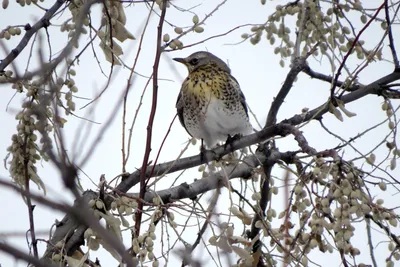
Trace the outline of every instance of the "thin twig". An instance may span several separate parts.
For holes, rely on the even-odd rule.
[[[370,256],[374,267],[378,267],[375,257],[374,252],[374,247],[372,241],[372,236],[371,229],[370,220],[369,218],[365,218],[366,223],[367,235],[368,241],[368,245],[370,253]]]
[[[156,54],[154,62],[153,71],[153,88],[152,105],[149,117],[149,120],[147,128],[147,135],[145,153],[143,159],[140,177],[140,192],[139,197],[143,199],[146,191],[146,172],[149,158],[151,150],[152,131],[154,119],[157,107],[158,89],[158,70],[161,54],[163,50],[161,46],[162,40],[162,35],[163,25],[165,18],[166,12],[167,0],[163,0],[163,6],[159,22],[157,33],[157,47]],[[135,215],[135,233],[136,237],[140,235],[140,230],[142,214],[143,203],[139,201],[138,206],[138,210]]]
[[[388,35],[389,39],[389,46],[391,51],[395,69],[398,69],[400,66],[399,67],[399,62],[396,51],[394,43],[394,40],[392,30],[392,21],[390,20],[389,9],[389,5],[388,0],[385,0],[385,15],[387,26]],[[400,7],[400,5],[398,5],[396,12],[397,13]],[[394,14],[394,18],[396,15],[397,14]]]
[[[171,128],[177,116],[177,114],[176,113],[173,119],[170,124],[166,134],[165,135],[158,151],[157,154],[152,170],[150,173],[150,178],[153,175],[154,171],[154,169],[157,163],[162,149],[169,134],[171,130]],[[146,187],[148,182],[148,180],[146,183]]]
[[[126,164],[128,161],[130,154],[130,150],[132,138],[132,134],[138,113],[142,104],[142,100],[145,93],[148,85],[153,75],[150,76],[147,81],[144,88],[140,98],[140,101],[136,110],[131,126],[129,130],[128,141],[127,152],[125,152],[125,133],[127,102],[127,98],[131,87],[131,83],[139,57],[141,53],[142,46],[144,38],[155,3],[153,2],[145,23],[139,42],[137,51],[132,68],[130,68],[130,72],[125,91],[123,102],[122,130],[122,172],[125,172]]]
[[[190,255],[198,245],[202,239],[205,232],[210,222],[220,194],[220,191],[217,187],[217,189],[213,194],[213,196],[210,202],[206,212],[207,216],[205,220],[204,221],[203,225],[200,230],[197,234],[197,238],[193,244],[190,248]],[[187,265],[190,264],[184,260],[188,258],[191,259],[191,257],[188,257],[184,259],[182,263],[182,267]]]
[[[39,259],[38,252],[36,236],[34,220],[33,211],[34,207],[31,200],[30,196],[26,196],[26,204],[28,208],[29,222],[30,227],[29,231],[31,236],[31,241],[33,250],[33,254],[35,258]],[[24,142],[24,166],[25,186],[25,190],[30,191],[30,186],[29,165],[29,151],[27,148],[28,137],[26,134]]]
[[[346,54],[343,59],[343,60],[340,65],[333,81],[331,89],[331,97],[332,101],[334,98],[334,94],[337,82],[338,82],[338,79],[341,74],[341,71],[345,65],[346,62],[348,58],[357,44],[359,39],[362,34],[369,26],[374,20],[377,16],[381,10],[385,5],[386,0],[377,10],[370,20],[366,23],[364,27],[363,27],[355,38],[351,46]]]

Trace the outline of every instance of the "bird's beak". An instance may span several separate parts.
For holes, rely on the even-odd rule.
[[[186,62],[185,58],[173,58],[173,60],[183,64],[186,64]]]

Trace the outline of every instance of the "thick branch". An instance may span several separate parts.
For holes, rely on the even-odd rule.
[[[75,206],[71,207],[66,204],[60,204],[49,200],[41,196],[36,195],[29,192],[13,184],[5,182],[0,180],[0,185],[1,185],[7,188],[12,189],[21,194],[22,196],[26,197],[28,196],[39,203],[51,208],[67,213],[66,216],[70,216],[80,224],[78,225],[86,226],[90,226],[95,232],[101,236],[104,241],[108,243],[121,257],[127,266],[131,267],[135,266],[131,255],[125,251],[125,248],[123,244],[116,236],[106,229],[99,223],[97,218],[93,215],[86,202],[84,202],[85,198],[80,198],[75,201]],[[64,241],[64,238],[58,240],[54,240],[56,243]],[[70,229],[71,232],[75,232],[75,229]],[[83,238],[78,241],[83,243]],[[43,257],[42,260],[46,260]]]
[[[400,80],[400,71],[395,71],[377,80],[366,86],[360,87],[360,89],[342,96],[340,99],[344,104],[352,102],[366,96],[367,95],[371,94],[384,95],[385,91],[384,85],[387,85],[395,81]],[[320,119],[323,115],[329,111],[328,107],[326,103],[308,112],[305,116],[299,114],[292,117],[281,122],[286,123],[293,125],[297,125],[303,122],[309,121],[315,119]]]
[[[213,174],[206,178],[200,179],[190,184],[184,183],[178,186],[168,189],[155,192],[146,192],[146,193],[143,199],[145,203],[153,203],[154,196],[161,198],[163,203],[167,204],[180,199],[190,198],[194,198],[198,195],[217,188],[225,184],[227,178],[226,174],[228,174],[228,179],[232,179],[240,177],[245,178],[250,177],[254,168],[258,166],[261,160],[264,161],[266,157],[263,153],[258,152],[254,155],[246,157],[243,161],[244,162],[234,166],[226,166],[224,171],[221,171]],[[62,221],[58,223],[54,234],[48,245],[43,258],[51,258],[52,253],[59,250],[54,246],[61,240],[67,240],[64,249],[69,256],[77,247],[83,244],[83,233],[88,228],[84,225],[80,225],[70,214],[67,214]],[[98,193],[88,190],[90,191],[85,191],[80,201],[75,201],[74,208],[79,208],[79,203],[86,202],[86,203],[92,199],[98,199]],[[111,196],[106,196],[106,205],[109,205],[114,198]],[[138,198],[139,194],[138,193],[126,194],[133,198]]]
[[[72,243],[69,242],[74,241],[73,243],[79,246],[83,244],[83,234],[77,234],[77,230],[71,231],[71,229],[78,229],[83,226],[80,226],[79,222],[69,215],[67,214],[61,221],[56,223],[56,229],[52,237],[49,241],[45,252],[42,258],[51,258],[52,253],[60,250],[54,246],[61,240],[65,239],[67,242],[65,248],[67,255],[71,255],[72,250],[71,249],[71,245],[67,245]],[[87,203],[92,199],[98,199],[98,194],[93,191],[89,190],[84,192],[82,196],[80,201],[75,201],[73,207],[74,208],[79,208],[79,203],[82,202]],[[88,228],[84,225],[85,230]],[[71,237],[74,235],[74,238]]]
[[[11,246],[3,242],[0,242],[0,251],[2,251],[16,258],[17,259],[21,259],[27,262],[27,263],[31,263],[35,265],[37,267],[57,267],[58,265],[49,264],[45,262],[42,260],[38,260],[38,259],[27,254],[22,252],[21,250]]]
[[[201,165],[206,158],[208,161],[219,160],[225,155],[242,148],[259,143],[263,141],[278,135],[281,136],[286,136],[291,132],[292,126],[280,123],[274,126],[266,128],[256,133],[243,137],[239,140],[233,141],[232,144],[227,147],[221,146],[214,149],[204,151],[204,159],[201,159],[200,155],[183,158],[154,166],[148,166],[145,175],[149,178],[163,175],[183,170]],[[116,188],[117,191],[126,192],[135,185],[139,183],[140,179],[141,170],[138,170],[122,181]]]
[[[174,201],[187,198],[192,199],[201,194],[217,188],[225,184],[227,178],[230,179],[241,177],[242,178],[249,178],[252,174],[252,170],[258,166],[262,160],[266,160],[266,154],[259,152],[254,155],[252,155],[245,158],[242,163],[230,166],[225,166],[224,170],[211,174],[209,177],[197,180],[190,184],[184,183],[178,186],[168,189],[162,190],[155,192],[146,192],[144,199],[145,202],[152,203],[155,196],[161,198],[164,204],[173,202]],[[137,193],[127,194],[132,197],[138,197]]]

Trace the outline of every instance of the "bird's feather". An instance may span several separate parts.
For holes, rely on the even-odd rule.
[[[240,90],[240,86],[237,80],[231,75],[230,76],[231,80],[232,78],[233,83],[231,83],[239,93],[240,99],[240,101],[247,115],[248,115],[248,108],[247,106],[245,97],[241,89]]]
[[[176,104],[177,113],[179,120],[181,124],[185,129],[190,136],[192,136],[186,127],[184,120],[184,104],[182,100],[182,90],[181,90],[178,96]],[[183,84],[182,87],[186,85],[184,84]]]

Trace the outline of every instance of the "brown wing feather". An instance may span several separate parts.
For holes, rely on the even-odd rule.
[[[243,93],[240,88],[240,86],[237,80],[231,75],[230,76],[233,82],[232,85],[233,83],[235,88],[239,93],[240,101],[246,113],[247,116],[248,114],[248,110],[245,97]]]
[[[178,96],[176,104],[177,113],[179,120],[181,124],[185,129],[190,136],[192,136],[186,127],[184,121],[184,114],[183,116],[184,108],[184,103],[182,97],[182,90],[181,90]],[[183,87],[186,85],[184,84],[181,86]]]

